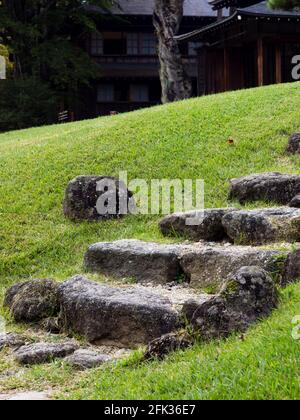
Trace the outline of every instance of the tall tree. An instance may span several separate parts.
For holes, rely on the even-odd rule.
[[[56,92],[63,95],[71,100],[76,96],[79,86],[87,83],[94,77],[97,70],[91,61],[88,55],[81,46],[86,33],[96,29],[96,15],[88,10],[88,6],[99,6],[103,11],[108,9],[114,2],[113,0],[1,0],[0,5],[0,37],[8,47],[14,58],[14,79],[20,79],[33,78],[46,83]]]
[[[291,9],[298,7],[300,7],[300,0],[268,0],[269,4],[272,8]]]
[[[183,16],[183,10],[184,0],[155,0],[155,6],[153,20],[158,37],[159,42],[158,49],[160,64],[160,76],[162,88],[162,102],[165,103],[190,98],[192,93],[192,87],[191,82],[185,70],[178,43],[175,38],[178,33]]]

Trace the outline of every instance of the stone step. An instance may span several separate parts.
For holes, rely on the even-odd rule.
[[[189,279],[191,287],[200,288],[219,285],[229,278],[235,272],[245,266],[256,266],[264,269],[268,272],[277,276],[280,282],[284,265],[288,255],[288,251],[269,250],[262,248],[258,248],[247,246],[204,246],[200,244],[196,244],[183,248],[180,257],[180,263],[183,271]]]
[[[248,267],[243,267],[235,273],[233,273],[231,278],[225,282],[219,294],[199,305],[197,301],[190,301],[182,308],[186,318],[197,332],[200,337],[205,340],[226,337],[233,332],[245,332],[251,324],[270,315],[273,309],[277,307],[279,300],[279,294],[276,286],[273,280],[266,271],[259,267],[252,266]]]
[[[192,298],[191,294],[182,298],[180,305],[159,292],[143,287],[112,287],[87,280],[85,277],[77,276],[59,285],[59,296],[61,307],[61,319],[65,331],[82,335],[90,342],[97,345],[113,345],[121,347],[136,347],[177,329],[181,326],[180,309],[188,299]],[[208,300],[208,295],[203,295],[202,301]]]
[[[184,326],[183,320],[189,321],[194,328],[200,332],[202,337],[207,339],[226,336],[233,331],[245,331],[248,326],[260,318],[267,316],[278,303],[278,292],[273,280],[266,271],[259,267],[252,266],[242,268],[235,273],[225,282],[217,295],[200,295],[196,293],[188,298],[183,297],[179,306],[175,306],[172,300],[143,286],[129,287],[112,287],[90,281],[80,276],[75,277],[59,285],[59,295],[61,307],[61,316],[66,332],[81,334],[89,341],[97,345],[110,345],[134,347],[151,342],[149,355],[163,356],[174,348],[181,348],[178,334],[172,335]],[[71,358],[76,360],[76,353]],[[93,359],[98,356],[94,354]]]
[[[223,225],[228,235],[236,244],[251,245],[260,245],[272,243],[279,243],[283,242],[288,243],[300,242],[300,209],[284,207],[284,208],[263,209],[253,210],[252,211],[246,210],[238,211],[230,213],[224,216],[222,220]]]
[[[224,209],[207,209],[203,214],[199,212],[175,213],[164,218],[160,223],[160,228],[163,234],[167,236],[179,236],[197,241],[231,241],[239,245],[260,245],[272,243],[292,243],[300,241],[300,208],[283,207],[279,208],[250,210]],[[199,224],[190,224],[189,221],[196,217],[199,217]]]
[[[228,238],[222,222],[223,217],[227,214],[237,210],[233,208],[219,209],[205,209],[205,211],[193,211],[181,213],[175,213],[167,216],[160,222],[159,227],[164,236],[180,236],[193,241],[198,241],[202,240],[207,241],[221,241]]]
[[[59,340],[59,335],[55,337],[55,342],[48,342],[49,334],[45,335],[45,340],[37,343],[35,337],[29,340],[17,334],[7,333],[0,334],[0,350],[5,347],[11,347],[14,351],[14,355],[18,362],[24,364],[32,364],[47,363],[57,358],[63,358],[70,355],[67,360],[71,365],[81,368],[91,368],[108,361],[110,355],[114,359],[122,357],[129,352],[123,348],[133,348],[176,330],[181,326],[181,312],[183,307],[189,300],[196,301],[200,304],[207,301],[212,296],[205,294],[200,294],[185,284],[177,285],[158,285],[146,286],[139,284],[114,287],[90,281],[80,275],[61,283],[56,283],[57,295],[55,301],[59,303],[59,314],[57,321],[60,333],[66,333],[71,336],[75,333],[80,334],[97,347],[84,349],[79,347],[76,342],[64,341],[65,334]],[[46,280],[36,280],[26,282],[27,292],[31,295],[37,288],[37,282],[41,283],[37,289],[44,290],[29,305],[26,296],[17,293],[15,285],[6,291],[7,298],[14,293],[14,299],[20,300],[24,322],[29,322],[27,313],[37,306],[39,299],[46,300],[49,294],[49,290],[42,286]],[[36,328],[42,324],[37,321]]]
[[[256,265],[271,272],[276,272],[281,276],[282,267],[287,257],[288,252],[249,247],[212,245],[204,245],[200,243],[190,244],[164,245],[131,240],[108,243],[98,243],[90,247],[85,257],[85,266],[89,271],[101,273],[110,277],[120,279],[127,277],[142,283],[164,284],[186,280],[193,287],[205,287],[220,284],[233,272],[244,266]]]
[[[119,241],[98,243],[90,246],[86,254],[84,263],[87,270],[118,278],[132,278],[139,282],[144,283],[162,284],[172,282],[179,279],[182,273],[178,258],[179,247],[176,245],[166,245],[153,243],[149,243],[136,240],[121,240]]]
[[[288,205],[294,197],[300,193],[300,175],[283,174],[274,172],[276,173],[268,173],[256,174],[230,180],[230,188],[229,199],[233,200],[236,199],[243,204],[247,202],[258,201],[263,201],[274,202],[279,204]]]

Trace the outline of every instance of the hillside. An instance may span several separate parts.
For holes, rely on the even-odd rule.
[[[83,271],[82,256],[90,244],[96,241],[129,238],[164,241],[157,227],[158,216],[130,216],[120,221],[74,224],[64,218],[61,207],[65,188],[69,180],[80,174],[100,174],[118,176],[119,171],[127,170],[129,179],[198,178],[205,180],[206,194],[206,207],[227,206],[228,179],[259,172],[274,171],[300,174],[300,159],[285,155],[284,149],[289,133],[300,130],[300,84],[295,83],[205,97],[128,114],[57,126],[45,127],[0,134],[0,278],[1,296],[7,286],[24,279],[49,277],[61,280]],[[173,355],[163,363],[134,364],[137,355],[127,364],[76,375],[58,361],[48,366],[27,369],[19,376],[6,376],[6,370],[14,368],[10,359],[4,356],[0,361],[0,391],[18,388],[52,388],[71,398],[234,398],[299,398],[299,343],[291,338],[292,318],[300,313],[300,285],[294,285],[284,291],[282,305],[272,318],[253,328],[242,341],[234,337],[225,342],[200,345],[182,354]],[[234,146],[230,146],[227,141],[230,136],[234,139]]]

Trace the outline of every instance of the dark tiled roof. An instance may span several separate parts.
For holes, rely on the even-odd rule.
[[[247,7],[251,5],[259,2],[259,0],[210,0],[210,2],[213,8],[216,9],[233,6],[234,7]]]
[[[116,0],[120,7],[115,6],[112,10],[114,14],[123,15],[152,15],[154,8],[155,0]],[[185,0],[184,5],[184,15],[190,17],[216,17],[216,12],[212,10],[212,6],[209,4],[211,0]],[[96,12],[102,10],[98,7],[89,7],[89,10]]]
[[[263,16],[269,18],[300,18],[300,10],[287,11],[283,10],[274,10],[269,8],[266,1],[262,1],[255,5],[245,8],[240,8],[235,10],[234,14],[225,19],[218,21],[198,30],[196,30],[188,34],[177,36],[179,37],[175,37],[180,41],[192,40],[201,38],[201,36],[209,32],[223,28],[225,26],[235,22],[240,16],[249,17]]]

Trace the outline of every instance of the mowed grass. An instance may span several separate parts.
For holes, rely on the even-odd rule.
[[[228,179],[259,172],[276,171],[299,174],[300,158],[285,155],[284,148],[289,134],[300,129],[300,83],[294,83],[205,97],[117,116],[57,126],[45,127],[0,134],[0,287],[2,296],[6,287],[18,281],[31,278],[50,277],[61,280],[83,271],[83,255],[89,245],[96,241],[130,238],[164,241],[157,227],[159,216],[130,216],[121,220],[102,223],[85,223],[75,224],[65,219],[62,213],[62,201],[67,183],[77,175],[90,174],[118,176],[120,171],[127,171],[129,179],[204,179],[206,192],[205,201],[206,207],[227,206]],[[198,346],[189,351],[171,356],[166,362],[136,365],[138,354],[128,366],[124,364],[77,375],[59,362],[46,366],[20,370],[18,375],[5,376],[7,369],[16,369],[6,352],[0,363],[0,387],[4,390],[18,388],[43,389],[48,388],[61,390],[63,397],[100,398],[299,398],[299,343],[291,338],[291,319],[300,313],[300,286],[296,285],[285,291],[283,304],[271,319],[252,329],[243,342],[236,336],[225,342]],[[234,146],[230,146],[227,141],[229,137],[234,139]]]

